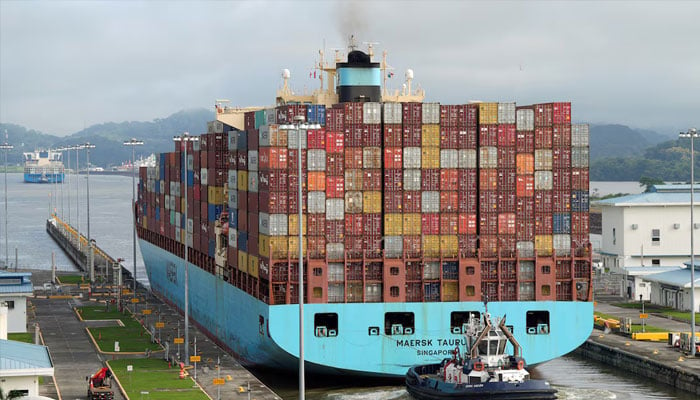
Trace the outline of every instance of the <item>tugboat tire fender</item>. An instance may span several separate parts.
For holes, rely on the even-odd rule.
[[[524,362],[523,360],[519,360],[517,364],[517,368],[518,370],[522,370],[524,367]]]
[[[483,362],[479,361],[478,361],[474,363],[473,368],[476,371],[482,371],[484,370],[484,366]]]

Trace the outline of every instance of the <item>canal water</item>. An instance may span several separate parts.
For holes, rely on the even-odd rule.
[[[84,174],[77,178],[73,174],[64,185],[38,184],[24,184],[22,173],[7,174],[7,188],[8,264],[11,270],[15,265],[15,248],[19,268],[50,269],[52,253],[55,254],[57,269],[67,271],[76,269],[46,232],[45,223],[50,211],[55,210],[74,226],[80,225],[81,232],[87,234],[87,178]],[[695,396],[616,369],[606,365],[570,355],[528,368],[534,379],[545,379],[559,390],[559,398],[572,400],[627,399],[631,400],[664,399],[691,400]],[[125,258],[124,265],[131,270],[133,265],[131,193],[131,176],[93,175],[89,177],[90,199],[90,233],[98,245],[114,258]],[[368,387],[361,381],[338,384],[315,380],[308,376],[306,393],[309,400],[410,399],[399,382],[391,386],[376,386]],[[282,397],[289,400],[298,398],[296,378],[262,374],[261,378]],[[5,265],[5,234],[4,181],[0,174],[0,265]],[[137,279],[145,284],[145,270],[137,248]],[[620,185],[596,184],[592,182],[591,188],[600,186],[600,191],[607,191]],[[638,182],[628,182],[624,187],[629,190],[638,188]]]

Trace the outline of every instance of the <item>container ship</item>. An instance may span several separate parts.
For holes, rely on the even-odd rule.
[[[473,102],[451,105],[423,101],[424,91],[411,89],[413,74],[409,69],[402,91],[388,92],[385,80],[391,76],[385,54],[381,62],[372,62],[373,50],[366,52],[351,47],[345,60],[337,54],[332,64],[321,59],[315,67],[321,74],[321,88],[305,96],[289,90],[287,70],[274,107],[237,108],[217,103],[215,120],[208,123],[206,133],[176,143],[174,151],[159,155],[157,167],[140,169],[135,215],[140,247],[153,292],[180,309],[184,309],[185,256],[189,264],[189,314],[195,324],[247,366],[297,371],[299,353],[299,295],[304,302],[304,355],[306,372],[319,374],[402,378],[411,365],[439,362],[463,343],[469,317],[485,313],[505,315],[528,363],[535,364],[567,354],[586,340],[592,330],[591,246],[589,239],[589,158],[588,125],[571,123],[571,104],[563,101],[520,106],[512,102]],[[299,249],[299,228],[302,234],[302,258]]]
[[[28,152],[23,153],[25,162],[24,171],[24,181],[30,183],[62,183],[64,179],[64,165],[62,161],[62,156],[61,152],[57,152],[50,150],[38,150],[40,151]]]

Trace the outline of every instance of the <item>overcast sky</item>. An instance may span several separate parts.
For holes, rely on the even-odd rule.
[[[0,0],[0,122],[17,124],[51,134],[66,135],[102,122],[149,121],[189,108],[212,107],[216,98],[228,98],[234,106],[273,105],[283,67],[292,70],[292,86],[298,91],[319,86],[309,75],[321,49],[347,48],[347,36],[353,32],[360,42],[377,42],[375,60],[387,49],[389,64],[396,68],[389,88],[400,88],[406,68],[414,69],[416,83],[426,90],[426,101],[455,104],[477,99],[487,101],[515,101],[519,104],[564,100],[573,102],[573,119],[578,122],[618,123],[670,133],[700,124],[700,1],[661,2],[453,1],[358,1],[354,2],[304,1],[34,1]]]

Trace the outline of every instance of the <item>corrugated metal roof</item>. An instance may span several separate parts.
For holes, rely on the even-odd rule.
[[[690,205],[690,193],[666,192],[647,192],[638,194],[631,195],[613,198],[598,201],[594,202],[599,205],[619,206],[636,205],[672,204],[685,205]],[[695,193],[694,202],[699,205],[700,197],[697,192]]]
[[[650,188],[650,192],[668,192],[672,191],[677,192],[684,192],[689,193],[691,189],[690,184],[665,184],[663,185],[655,185]],[[693,189],[696,193],[700,190],[700,185],[696,183]]]
[[[26,272],[16,272],[0,271],[0,294],[33,293],[33,286],[31,280],[32,273]]]
[[[0,371],[5,370],[37,369],[40,368],[53,368],[53,364],[49,355],[48,348],[44,346],[9,340],[0,340]]]
[[[673,286],[687,288],[691,288],[690,269],[686,268],[654,274],[644,276],[644,280],[666,284]],[[695,287],[700,289],[700,274],[695,274]]]

